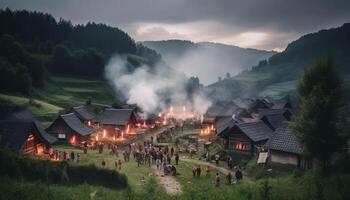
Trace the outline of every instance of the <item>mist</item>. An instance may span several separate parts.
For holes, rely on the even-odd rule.
[[[200,115],[205,113],[211,104],[210,100],[205,95],[202,91],[197,91],[189,95],[186,89],[188,81],[188,79],[184,74],[174,70],[162,64],[151,66],[144,64],[135,68],[135,69],[130,70],[130,66],[125,57],[115,56],[109,60],[109,61],[105,68],[106,77],[116,92],[121,93],[126,99],[128,104],[137,104],[145,113],[156,113],[157,111],[165,109],[169,104],[177,106],[184,106],[188,109],[192,110],[195,113]]]
[[[256,50],[254,49],[246,49],[230,45],[226,45],[217,43],[195,43],[188,41],[171,40],[167,41],[149,41],[143,42],[144,45],[155,50],[161,54],[163,59],[173,68],[184,73],[188,76],[197,76],[206,86],[217,81],[219,77],[225,78],[228,72],[232,76],[236,75],[244,70],[251,69],[251,67],[257,65],[259,61],[267,58],[274,54],[274,52]]]

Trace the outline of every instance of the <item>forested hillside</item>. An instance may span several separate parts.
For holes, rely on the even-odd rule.
[[[49,14],[37,12],[32,12],[23,10],[17,11],[7,10],[0,10],[0,65],[1,83],[0,90],[7,92],[18,92],[24,94],[30,94],[32,87],[43,88],[48,77],[48,73],[54,73],[75,76],[95,78],[100,79],[103,77],[104,67],[109,58],[114,54],[127,55],[135,55],[127,60],[132,62],[131,65],[141,62],[145,62],[152,64],[157,62],[162,58],[156,52],[141,45],[136,43],[128,34],[117,28],[108,26],[104,24],[88,23],[85,25],[74,25],[69,21],[61,19],[57,21],[54,17]],[[11,83],[10,87],[5,83]]]
[[[349,88],[350,78],[350,24],[348,23],[340,27],[327,30],[322,30],[316,33],[308,34],[289,44],[286,49],[282,52],[272,56],[269,59],[260,61],[257,66],[234,77],[212,84],[207,88],[213,97],[222,98],[235,98],[239,96],[268,96],[281,97],[287,94],[293,94],[295,90],[295,85],[296,81],[300,76],[304,69],[313,63],[316,59],[329,56],[334,60],[338,71],[342,76],[346,88]]]

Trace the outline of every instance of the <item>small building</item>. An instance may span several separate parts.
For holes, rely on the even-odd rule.
[[[258,154],[260,146],[261,148],[273,134],[273,131],[265,123],[261,121],[245,123],[236,123],[233,121],[229,121],[225,126],[217,130],[221,130],[218,134],[223,140],[224,147],[228,152],[248,155],[252,156]]]
[[[262,121],[274,131],[280,126],[281,126],[283,122],[288,121],[290,121],[290,118],[286,118],[283,114],[270,114],[268,115],[264,115],[259,119]]]
[[[83,142],[89,141],[90,139],[90,135],[94,133],[94,129],[88,127],[80,121],[80,119],[73,113],[68,113],[70,114],[65,114],[61,115],[52,123],[48,129],[48,132],[58,138],[59,141],[63,142],[67,142],[73,145],[79,145]]]
[[[107,108],[96,116],[93,120],[95,123],[99,124],[99,127],[103,129],[106,133],[105,137],[111,137],[116,135],[119,136],[123,133],[127,134],[133,131],[138,121],[133,109],[119,109]]]
[[[85,106],[76,106],[78,107],[74,107],[73,106],[72,111],[85,125],[91,126],[91,121],[95,116],[91,113],[89,112]]]
[[[258,113],[257,111],[258,116],[260,119],[264,116],[269,115],[281,115],[286,119],[289,121],[290,121],[294,113],[291,109],[285,109],[287,108],[279,109],[271,109],[267,108],[269,109],[258,109]]]
[[[278,128],[276,130],[272,137],[269,140],[266,145],[268,149],[269,154],[268,159],[268,164],[278,164],[296,166],[300,167],[305,165],[305,163],[302,157],[301,152],[301,147],[295,135],[290,130],[288,122],[283,122],[283,124]]]
[[[13,111],[8,112],[0,112],[0,145],[4,147],[12,150],[18,152],[31,155],[38,155],[42,156],[51,153],[51,145],[55,143],[57,139],[46,132],[44,128],[38,120],[34,117],[30,111],[25,110],[21,110]]]

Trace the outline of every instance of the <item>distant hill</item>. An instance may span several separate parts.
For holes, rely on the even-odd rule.
[[[156,51],[162,55],[163,60],[169,64],[172,67],[177,70],[185,72],[187,76],[198,76],[204,84],[209,84],[217,81],[219,76],[226,77],[227,71],[231,75],[235,75],[244,70],[249,69],[259,61],[267,58],[275,54],[277,52],[242,48],[236,46],[206,42],[196,43],[184,40],[166,40],[162,41],[148,41],[142,42],[142,44]]]
[[[343,77],[346,87],[350,89],[350,24],[348,23],[339,27],[308,34],[299,38],[298,40],[291,42],[283,52],[273,55],[269,59],[260,62],[251,70],[243,72],[229,79],[209,85],[207,88],[213,97],[218,98],[229,99],[241,96],[264,96],[281,97],[287,94],[294,94],[296,83],[300,77],[304,68],[310,65],[315,59],[330,55],[336,63],[339,72]]]

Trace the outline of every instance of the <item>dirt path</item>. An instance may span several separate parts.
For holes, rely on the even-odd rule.
[[[152,166],[152,168],[154,171],[156,177],[160,185],[162,185],[165,189],[168,194],[173,195],[177,195],[182,194],[182,191],[181,184],[175,180],[175,178],[171,176],[164,176],[163,172],[157,169],[156,166]]]
[[[224,174],[228,174],[230,171],[231,173],[233,172],[223,167],[217,166],[214,164],[207,162],[206,162],[199,160],[185,158],[181,158],[182,161],[191,162],[196,164],[205,165],[209,165],[209,166],[218,170],[222,173]]]

